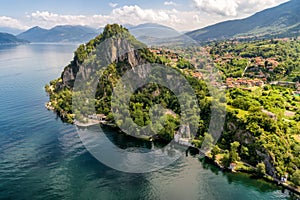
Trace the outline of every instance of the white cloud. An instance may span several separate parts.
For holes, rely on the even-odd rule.
[[[118,5],[118,3],[111,3],[113,2],[109,3],[109,6],[113,8],[117,7]]]
[[[97,28],[102,27],[109,23],[131,24],[135,25],[143,23],[158,23],[172,27],[180,31],[187,30],[193,30],[225,20],[234,19],[248,16],[253,13],[278,4],[288,0],[267,0],[263,1],[259,0],[193,0],[193,9],[188,10],[166,9],[148,9],[142,8],[138,5],[124,6],[112,9],[111,13],[103,15],[100,14],[96,15],[70,15],[53,13],[48,11],[36,11],[26,15],[26,17],[21,19],[16,19],[4,16],[0,17],[0,26],[12,27],[15,28],[26,29],[33,26],[40,26],[44,28],[51,28],[58,25],[83,25]]]
[[[235,16],[237,15],[237,11],[238,5],[236,1],[232,0],[194,0],[194,2],[197,8],[206,12],[211,13],[215,13],[220,15],[229,16]]]
[[[265,1],[257,0],[193,0],[194,4],[197,9],[208,13],[213,14],[232,17],[243,16],[246,14],[252,14],[263,9],[274,6],[287,1],[288,0],[263,0]]]
[[[128,22],[136,24],[148,22],[160,23],[169,24],[175,24],[179,22],[180,22],[180,20],[177,16],[178,12],[176,9],[170,10],[159,10],[147,9],[143,9],[136,5],[134,6],[125,6],[121,8],[114,9],[111,16],[116,20],[120,21],[122,23],[128,23]]]
[[[175,2],[171,1],[168,1],[164,2],[164,5],[169,6],[176,6],[177,4]]]
[[[24,25],[18,20],[10,17],[4,16],[0,16],[0,27],[16,28],[17,29],[24,30],[28,28],[29,27]]]
[[[64,15],[53,13],[46,11],[37,11],[27,15],[28,19],[32,25],[32,26],[37,25],[47,28],[50,28],[57,25],[67,25],[65,24],[71,25],[75,25],[90,26],[98,28],[101,25],[105,24],[109,22],[111,18],[109,16],[101,15],[93,15],[89,16],[85,15]]]
[[[256,12],[258,11],[266,8],[275,6],[279,4],[280,3],[286,2],[288,0],[263,0],[265,1],[257,0],[249,0],[247,1],[243,0],[239,0],[238,2],[239,6],[239,10],[237,11],[244,13],[251,13]]]
[[[57,25],[63,25],[67,24],[72,25],[85,25],[95,27],[102,27],[109,23],[116,23],[125,24],[129,23],[134,25],[136,24],[152,22],[153,23],[157,23],[174,26],[182,21],[177,17],[179,12],[175,9],[169,10],[163,10],[143,9],[136,5],[133,6],[124,6],[120,8],[116,8],[108,15],[92,15],[88,16],[84,15],[64,15],[53,13],[46,11],[37,11],[27,15],[28,19],[33,26],[37,24],[41,26],[46,28],[50,28]]]

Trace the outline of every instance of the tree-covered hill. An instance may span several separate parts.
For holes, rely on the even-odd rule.
[[[163,64],[169,61],[165,58],[152,53],[146,46],[135,39],[125,27],[114,24],[106,26],[102,34],[101,34],[87,43],[79,46],[74,54],[74,58],[69,65],[65,67],[64,71],[59,79],[52,81],[46,88],[50,96],[51,105],[59,114],[63,119],[69,122],[73,122],[75,114],[76,120],[87,121],[89,114],[80,114],[72,109],[72,93],[76,79],[79,77],[88,82],[93,79],[96,74],[102,74],[97,87],[94,105],[98,114],[104,114],[110,123],[115,123],[111,108],[112,92],[118,80],[129,70],[137,66],[152,63]],[[171,140],[174,136],[175,130],[179,129],[179,116],[181,112],[181,108],[175,95],[167,88],[153,83],[145,86],[136,91],[132,96],[130,103],[130,115],[134,122],[142,127],[149,126],[154,129],[158,129],[159,124],[151,124],[150,108],[157,104],[163,105],[166,112],[162,116],[166,122],[165,127],[161,127],[162,131],[159,134],[160,138],[167,140]],[[204,93],[199,94],[199,98],[203,99],[207,91],[204,81],[196,80],[191,81],[192,85],[199,88],[203,88]],[[139,71],[137,76],[143,77],[147,71],[147,66]],[[197,126],[199,120],[189,119],[189,121]],[[126,123],[127,118],[117,124]],[[87,113],[89,112],[90,104],[86,108]],[[103,72],[99,66],[106,68]],[[80,105],[86,102],[79,102]],[[179,71],[179,67],[174,69]]]
[[[200,148],[208,134],[212,108],[219,105],[228,108],[223,133],[216,146],[212,149],[211,153],[216,160],[226,167],[231,163],[242,161],[258,167],[260,175],[265,172],[274,177],[279,178],[287,173],[291,175],[288,179],[298,186],[297,178],[300,171],[300,130],[300,99],[296,91],[299,86],[296,82],[285,84],[270,84],[271,81],[280,80],[297,80],[299,69],[299,40],[269,40],[249,42],[238,42],[234,41],[215,43],[203,48],[197,47],[166,49],[149,49],[133,37],[126,28],[115,24],[106,26],[102,34],[84,44],[80,45],[74,54],[74,58],[68,66],[66,66],[60,78],[51,82],[46,88],[50,96],[51,107],[66,121],[72,123],[74,119],[84,122],[88,119],[88,113],[93,112],[89,109],[95,106],[97,114],[102,114],[109,123],[121,125],[126,124],[131,119],[142,128],[149,125],[152,130],[160,130],[158,134],[159,138],[170,141],[179,129],[179,120],[182,114],[182,108],[196,109],[196,104],[187,98],[186,105],[181,107],[175,94],[167,88],[157,84],[149,84],[135,91],[131,96],[129,104],[130,116],[120,121],[115,121],[112,111],[112,97],[113,91],[118,81],[128,70],[147,63],[157,63],[177,71],[185,77],[194,90],[201,111],[199,117],[187,116],[190,123],[198,127],[194,134],[193,143]],[[226,95],[219,94],[212,96],[210,88],[203,78],[206,63],[201,63],[201,58],[194,59],[191,54],[205,54],[212,61],[211,65],[216,67],[224,81],[222,85],[215,84],[215,87],[227,87]],[[78,77],[89,85],[93,84],[91,80],[100,74],[93,101],[83,100],[75,103],[82,105],[84,109],[80,111],[72,108],[72,98],[81,94],[73,91]],[[150,108],[158,104],[166,110],[162,117],[165,124],[157,124],[151,120]],[[145,72],[141,70],[136,74],[142,78]],[[105,66],[104,71],[97,66]],[[218,110],[219,114],[222,115],[222,110]],[[144,134],[142,130],[137,135]],[[208,142],[213,143],[213,137]],[[229,80],[231,85],[226,85]]]

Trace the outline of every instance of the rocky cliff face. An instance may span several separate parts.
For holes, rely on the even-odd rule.
[[[248,146],[255,146],[255,152],[258,157],[262,160],[266,167],[266,170],[267,174],[272,175],[270,176],[276,177],[276,172],[275,168],[274,163],[275,158],[263,147],[259,145],[255,145],[256,141],[256,139],[251,133],[246,130],[245,130],[236,122],[227,122],[227,127],[225,128],[235,134],[233,136],[234,140],[238,141],[241,145]],[[254,147],[253,149],[249,149],[250,151],[254,150]]]
[[[109,65],[113,63],[124,63],[124,67],[127,69],[122,69],[122,71],[128,70],[129,68],[133,68],[136,66],[141,65],[146,63],[146,59],[141,57],[140,50],[144,47],[139,44],[134,46],[129,39],[121,36],[122,37],[113,37],[104,39],[101,43],[96,46],[91,53],[87,56],[83,62],[80,62],[78,58],[75,56],[73,61],[64,70],[61,76],[62,82],[58,87],[59,88],[67,87],[72,88],[74,84],[76,78],[80,78],[80,80],[86,80],[100,69]],[[141,77],[143,76],[143,72],[138,72]],[[89,48],[86,44],[84,48]]]
[[[102,100],[97,102],[96,108],[98,113],[109,115],[110,113],[110,106],[109,104],[113,89],[116,83],[128,70],[133,69],[136,75],[132,80],[134,82],[136,77],[143,78],[151,69],[150,63],[156,62],[156,58],[145,45],[138,41],[129,33],[127,29],[115,24],[112,25],[107,25],[102,34],[91,40],[87,43],[79,46],[74,54],[74,58],[69,65],[65,67],[59,79],[50,82],[50,86],[46,86],[46,90],[50,97],[50,101],[53,108],[62,118],[65,121],[72,123],[74,119],[75,114],[72,106],[74,105],[73,91],[80,92],[86,99],[88,94],[90,95],[91,99],[96,97]],[[76,103],[78,102],[86,108],[90,108],[89,103],[93,104],[92,101],[87,100],[77,99]],[[137,68],[136,66],[142,66]]]

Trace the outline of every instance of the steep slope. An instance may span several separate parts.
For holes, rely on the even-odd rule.
[[[89,122],[91,116],[95,115],[95,108],[97,114],[103,115],[107,116],[106,120],[111,124],[121,123],[128,128],[132,128],[131,123],[128,124],[128,120],[131,119],[128,112],[124,113],[116,108],[115,112],[122,112],[122,119],[114,121],[114,117],[112,113],[113,106],[112,97],[112,92],[117,83],[125,73],[132,69],[136,70],[134,75],[129,79],[137,82],[146,78],[148,72],[152,70],[150,63],[162,63],[162,61],[155,55],[142,43],[137,40],[129,33],[127,29],[115,24],[105,26],[104,32],[84,45],[80,45],[76,51],[73,60],[64,70],[60,78],[51,82],[50,85],[46,86],[46,90],[50,96],[50,103],[48,103],[48,107],[54,110],[66,121],[71,123],[75,121],[82,123]],[[155,84],[149,84],[149,87],[133,95],[130,106],[130,110],[133,120],[142,127],[149,125],[151,123],[149,113],[152,106],[161,102],[166,105],[169,110],[172,105],[179,113],[177,98],[173,95],[163,96],[166,89]],[[168,126],[159,133],[162,138],[169,140],[173,138],[173,135],[178,126],[177,116],[170,116],[166,119]],[[146,128],[141,130],[132,132],[135,136],[149,136]],[[154,103],[150,100],[141,102],[144,98],[153,99]],[[118,106],[118,108],[123,108],[122,100]],[[152,95],[156,90],[160,95]],[[177,102],[169,106],[167,102]],[[138,105],[145,104],[145,108]],[[146,97],[139,98],[142,94]],[[179,87],[184,89],[184,86]]]
[[[67,25],[65,26],[57,26],[49,30],[38,27],[34,27],[18,35],[19,38],[27,40],[31,42],[47,42],[51,43],[60,42],[82,42],[87,41],[93,38],[97,35],[97,30],[93,29],[89,27],[81,26],[73,26]]]
[[[9,44],[18,44],[29,43],[26,41],[18,38],[13,35],[6,33],[0,33],[0,45]]]
[[[280,5],[276,7],[264,10],[244,19],[227,21],[223,22],[197,30],[187,33],[187,35],[198,41],[216,40],[225,39],[236,37],[247,36],[247,37],[260,36],[270,37],[271,36],[294,36],[300,34],[300,1],[296,0],[292,0],[288,2]]]
[[[72,89],[74,80],[78,73],[83,74],[87,77],[95,72],[99,70],[99,66],[93,64],[96,62],[101,60],[101,63],[106,63],[103,65],[107,65],[114,62],[127,62],[132,67],[145,62],[137,51],[132,51],[132,45],[137,48],[146,47],[134,38],[128,31],[128,30],[120,26],[114,25],[108,26],[105,27],[104,32],[88,42],[86,45],[80,45],[76,52],[73,60],[69,66],[67,66],[61,76],[63,85]],[[95,55],[95,59],[92,63],[86,64],[86,60]],[[129,52],[119,58],[118,56],[122,53],[120,51],[126,52],[127,51]],[[118,39],[111,40],[109,39],[114,36],[118,36]]]
[[[145,63],[147,59],[151,59],[151,52],[145,48],[145,45],[136,40],[127,30],[121,26],[115,25],[107,25],[103,33],[99,35],[85,44],[80,45],[74,54],[74,58],[68,66],[66,66],[59,79],[51,82],[53,90],[49,92],[51,101],[56,98],[62,98],[59,96],[65,92],[63,91],[72,91],[75,83],[75,79],[79,77],[84,81],[93,79],[93,76],[97,74],[101,68],[116,62],[117,66],[113,66],[118,68],[118,74],[112,74],[112,77],[119,77],[122,72],[141,64]],[[64,104],[55,106],[55,110],[65,119],[72,122],[70,108]],[[111,84],[106,83],[101,87],[110,90]],[[71,100],[67,98],[68,94],[64,96],[64,101],[71,104]],[[133,47],[144,50],[132,50]],[[122,52],[127,52],[129,53],[122,54]]]
[[[167,42],[175,39],[173,38],[177,38],[181,36],[183,34],[181,34],[177,31],[174,29],[167,26],[162,25],[153,23],[144,23],[146,24],[141,24],[136,26],[132,26],[128,25],[128,29],[131,33],[133,35],[140,41],[148,45],[154,45],[164,43],[169,43]]]

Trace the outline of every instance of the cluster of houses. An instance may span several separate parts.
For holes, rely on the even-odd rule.
[[[263,67],[265,67],[269,69],[269,71],[273,71],[275,67],[276,67],[280,64],[278,63],[280,62],[276,61],[276,58],[270,58],[264,59],[261,57],[256,57],[254,60],[256,66]]]
[[[250,66],[247,67],[247,73],[250,77],[261,78],[265,78],[268,76],[264,73],[263,73],[261,69],[264,68],[268,70],[269,72],[273,72],[274,71],[277,66],[278,68],[279,62],[275,59],[277,58],[267,58],[265,59],[261,57],[255,57],[248,61]],[[217,55],[215,57],[215,63],[217,63],[223,65],[232,61],[233,58],[235,58],[232,54],[228,53],[223,56]],[[240,59],[244,59],[241,57],[237,58]]]
[[[249,88],[257,86],[258,87],[263,87],[264,85],[264,81],[260,79],[255,78],[257,79],[241,78],[227,78],[226,80],[226,84],[227,88],[232,88],[247,87]]]
[[[192,74],[191,75],[195,78],[199,79],[199,80],[203,78],[203,74],[200,72],[192,72]]]
[[[233,55],[228,53],[229,54],[223,55],[225,56],[215,55],[215,63],[224,64],[229,63],[234,57]]]
[[[159,56],[163,56],[172,61],[173,62],[178,62],[179,58],[180,58],[178,53],[176,53],[170,50],[161,48],[156,48],[158,49],[150,49],[151,52],[154,53]]]

